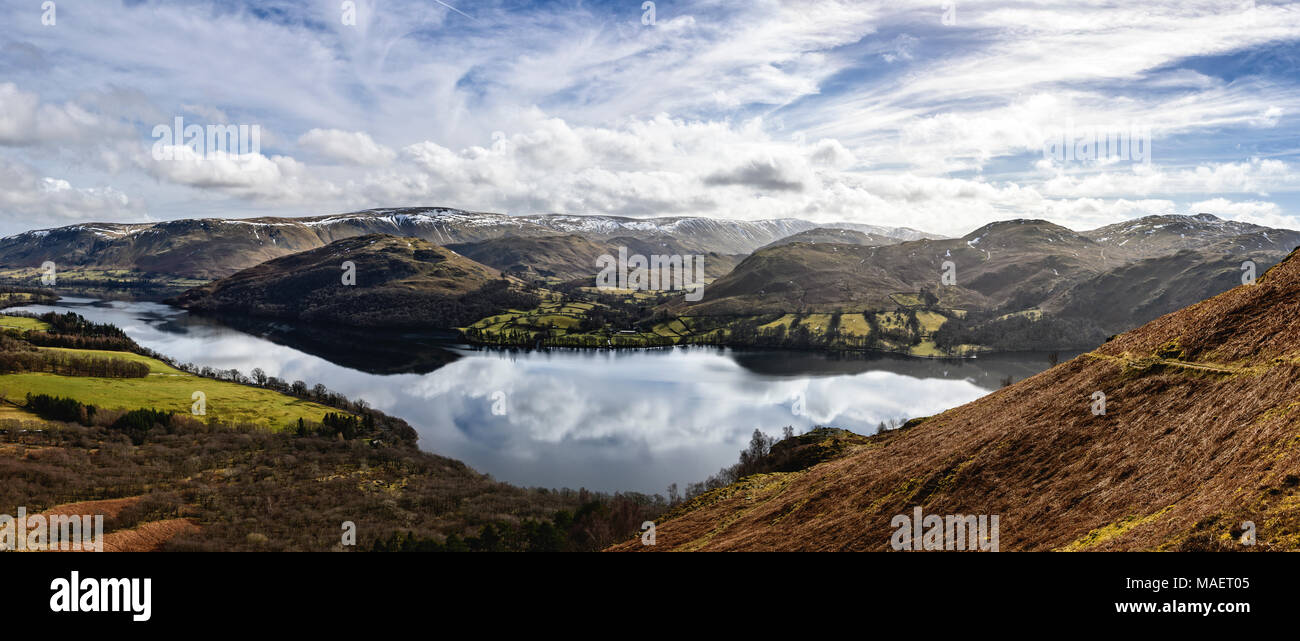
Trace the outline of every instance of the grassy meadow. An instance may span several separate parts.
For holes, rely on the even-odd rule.
[[[276,430],[295,428],[299,418],[318,423],[325,415],[339,410],[263,388],[198,377],[176,369],[159,360],[128,352],[55,348],[40,349],[94,357],[119,359],[143,363],[149,366],[150,373],[144,378],[107,378],[62,376],[46,373],[21,373],[0,375],[0,397],[21,405],[27,393],[69,397],[101,408],[127,410],[150,408],[184,414],[191,413],[194,392],[201,391],[206,397],[206,416],[223,422],[253,424]],[[5,321],[28,320],[3,317]]]

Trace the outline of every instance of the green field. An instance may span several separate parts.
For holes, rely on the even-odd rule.
[[[831,317],[831,314],[825,313],[812,313],[805,316],[800,323],[803,326],[816,331],[824,332],[828,330]]]
[[[862,313],[845,313],[841,315],[840,330],[842,334],[865,337],[870,335],[870,327]]]
[[[869,347],[919,356],[943,356],[931,337],[950,319],[965,316],[965,310],[916,309],[922,302],[920,294],[900,293],[892,295],[895,302],[912,306],[912,310],[840,312],[836,335],[830,336],[831,322],[836,313],[823,311],[742,316],[721,319],[683,316],[660,321],[643,331],[624,333],[622,327],[607,326],[580,332],[579,325],[591,315],[591,310],[605,305],[591,302],[564,302],[559,294],[547,295],[536,308],[529,310],[514,310],[481,319],[465,329],[474,333],[473,340],[481,340],[490,344],[508,336],[508,342],[529,344],[534,342],[552,346],[601,347],[642,347],[694,343],[726,343],[734,331],[732,324],[758,322],[757,331],[770,337],[775,330],[784,330],[787,336],[795,336],[796,325],[812,336],[812,345],[836,349],[860,349]],[[910,334],[908,320],[913,313],[920,327],[920,343],[916,345],[898,336],[899,332]],[[871,324],[865,314],[869,314],[882,330],[894,334],[892,338],[881,337],[871,342]],[[959,353],[972,353],[980,350],[973,346],[961,346]]]
[[[32,301],[35,297],[31,293],[23,292],[0,292],[0,302],[8,306],[13,306]]]
[[[919,306],[925,303],[919,295],[914,293],[895,293],[888,295],[892,300],[898,304],[906,307]]]
[[[639,290],[611,288],[581,287],[578,291],[589,294],[612,295],[642,301],[656,300],[664,296],[662,292],[655,290]]]
[[[44,331],[50,329],[50,326],[44,322],[36,319],[16,316],[0,315],[0,328],[7,329],[16,329],[24,332],[34,330]]]
[[[206,395],[206,417],[229,423],[250,423],[273,429],[287,429],[295,426],[298,418],[319,423],[324,415],[338,410],[262,388],[198,377],[182,372],[154,359],[132,353],[48,348],[58,351],[93,356],[118,358],[149,364],[151,373],[145,378],[114,378],[68,377],[42,373],[0,374],[0,395],[20,404],[27,393],[70,397],[79,401],[107,409],[125,409],[152,408],[186,414],[191,412],[193,392],[200,391]]]
[[[579,332],[579,326],[592,310],[603,306],[597,303],[577,301],[561,302],[559,295],[548,295],[545,302],[530,310],[514,310],[481,319],[462,329],[480,332],[479,339],[491,343],[506,335],[526,335],[528,341],[551,339],[567,346],[644,347],[661,344],[666,337],[675,343],[688,329],[679,321],[660,325],[645,333],[621,334],[616,328],[606,328],[590,333]],[[643,293],[626,291],[627,295]],[[624,290],[612,290],[617,295]]]
[[[654,333],[664,336],[673,337],[681,337],[691,334],[691,330],[682,319],[676,318],[664,323],[660,323],[653,328]]]
[[[1015,317],[1023,317],[1035,321],[1041,320],[1042,316],[1042,311],[1037,309],[1031,309],[998,316],[995,320],[1000,321]]]
[[[907,315],[896,312],[880,312],[876,314],[876,320],[882,329],[891,330],[896,330],[905,329],[907,325]]]
[[[145,272],[120,269],[64,268],[57,271],[57,278],[82,281],[129,281],[146,278]],[[30,285],[41,285],[41,278],[45,272],[40,268],[31,267],[27,268],[18,268],[0,269],[0,280],[23,282]],[[193,287],[207,284],[207,280],[178,276],[173,277],[157,278],[157,280],[178,286]]]
[[[923,332],[928,335],[936,331],[949,319],[943,315],[935,312],[922,310],[917,312],[916,315]]]
[[[207,284],[207,280],[178,276],[166,276],[122,269],[61,268],[57,271],[56,280],[50,287],[85,292],[101,293],[118,291],[126,287],[138,292],[142,286],[156,292],[179,292]],[[28,287],[46,287],[41,280],[45,272],[37,267],[0,269],[0,284]]]
[[[778,327],[783,327],[788,331],[796,316],[795,314],[786,314],[774,321],[759,326],[759,329],[765,331],[774,329]]]
[[[181,376],[192,376],[153,358],[129,352],[102,350],[80,349],[45,347],[40,347],[39,350],[93,357],[117,359],[146,364],[150,369],[150,374]]]

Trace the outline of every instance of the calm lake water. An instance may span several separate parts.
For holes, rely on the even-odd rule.
[[[271,376],[325,386],[408,421],[419,432],[421,448],[460,460],[498,479],[520,485],[663,493],[668,484],[700,481],[735,461],[755,428],[776,436],[786,424],[801,432],[815,425],[830,425],[870,434],[881,420],[929,415],[970,401],[998,388],[1006,376],[1019,380],[1048,367],[1046,353],[1003,354],[948,361],[885,355],[841,355],[807,352],[687,347],[628,351],[522,351],[473,348],[434,334],[329,331],[236,319],[220,321],[159,304],[110,302],[65,298],[57,305],[18,308],[31,312],[74,311],[94,321],[116,324],[140,344],[181,361],[246,373],[258,366]]]

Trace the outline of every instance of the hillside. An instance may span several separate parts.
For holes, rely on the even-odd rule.
[[[757,251],[707,288],[704,300],[692,305],[677,299],[668,308],[680,316],[730,316],[759,313],[849,313],[914,306],[932,295],[934,302],[926,306],[955,320],[937,338],[941,344],[980,344],[1006,350],[1008,346],[989,342],[1006,335],[1022,349],[1062,349],[1086,346],[1241,283],[1241,263],[1251,260],[1260,274],[1300,243],[1300,233],[1236,223],[1204,215],[1150,217],[1081,234],[1040,219],[993,222],[958,239],[922,240],[875,246],[842,243],[780,242]],[[946,284],[940,279],[949,261],[956,284]],[[1024,318],[1047,319],[1040,327],[1028,327]]]
[[[99,414],[88,417],[111,423],[115,413],[147,408],[182,415],[190,415],[197,391],[203,393],[204,420],[276,431],[294,429],[300,420],[318,424],[337,408],[266,386],[249,385],[249,379],[226,372],[197,371],[187,366],[168,362],[140,347],[116,327],[92,323],[75,314],[47,313],[38,317],[28,315],[0,315],[0,411],[32,418],[36,411],[28,395],[62,396],[99,409]],[[402,438],[415,439],[414,432],[402,428]]]
[[[759,249],[763,249],[795,243],[836,243],[862,245],[885,245],[901,242],[905,239],[847,229],[818,227],[813,229],[797,233],[770,243]]]
[[[615,237],[597,242],[578,234],[540,236],[508,236],[476,242],[448,244],[447,248],[473,260],[511,275],[530,280],[567,281],[582,281],[584,285],[592,284],[600,270],[595,260],[602,255],[617,257],[621,248],[626,248],[627,255],[696,255],[682,243],[670,238],[648,240],[627,236]],[[711,280],[728,273],[745,255],[728,255],[710,251],[703,254],[705,280]]]
[[[509,274],[528,279],[549,279],[570,280],[582,278],[594,279],[597,270],[595,258],[610,251],[605,244],[592,241],[577,234],[536,237],[509,236],[477,242],[448,244],[447,248],[461,255]]]
[[[1100,244],[1122,250],[1125,255],[1137,258],[1146,258],[1174,253],[1180,250],[1210,250],[1226,252],[1287,249],[1300,244],[1300,232],[1270,228],[1243,222],[1222,220],[1210,214],[1203,213],[1191,216],[1168,215],[1150,216],[1106,226],[1082,233]]]
[[[744,310],[785,311],[847,311],[894,306],[889,295],[933,290],[943,306],[996,308],[1007,304],[1015,296],[1045,298],[1075,274],[1096,273],[1103,262],[1099,245],[1069,229],[1044,221],[1008,221],[991,223],[960,239],[913,241],[881,246],[816,243],[791,243],[757,251],[709,288],[704,301],[690,308],[692,314],[724,314]],[[941,271],[946,260],[955,264],[956,286],[941,286]]]
[[[1300,419],[1300,330],[1300,253],[1294,253],[1257,281],[1165,316],[1112,339],[1091,352],[973,402],[883,434],[833,460],[800,471],[757,475],[696,498],[657,526],[657,546],[644,547],[634,540],[615,550],[888,550],[896,527],[890,524],[895,515],[911,515],[916,506],[933,515],[999,515],[1001,550],[1238,550],[1243,521],[1255,523],[1258,550],[1296,550],[1300,543]],[[1093,412],[1093,393],[1106,394],[1105,414]]]
[[[317,249],[271,260],[200,288],[191,290],[170,302],[188,309],[210,313],[278,318],[317,323],[365,327],[404,327],[443,328],[456,327],[516,305],[530,306],[536,302],[495,270],[426,241],[382,235],[347,238]],[[345,284],[343,265],[346,261],[355,265],[355,284]]]

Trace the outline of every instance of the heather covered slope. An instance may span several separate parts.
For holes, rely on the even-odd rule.
[[[419,327],[427,329],[456,327],[515,306],[532,307],[537,297],[518,291],[517,283],[504,278],[499,272],[424,240],[383,235],[347,238],[316,249],[272,260],[187,292],[171,302],[188,309],[214,313],[247,315],[361,327]],[[344,263],[354,266],[355,284],[344,284]]]
[[[973,402],[849,448],[843,456],[798,472],[759,475],[697,498],[657,526],[657,546],[644,548],[635,540],[616,550],[889,550],[892,517],[921,506],[925,514],[999,515],[1001,550],[1294,550],[1300,547],[1300,255],[1294,253],[1252,285],[1239,287],[1153,321],[1068,362]],[[1255,523],[1258,544],[1248,548],[1236,542],[1243,520]],[[1091,397],[1098,390],[1107,396],[1106,414],[1094,416]]]

